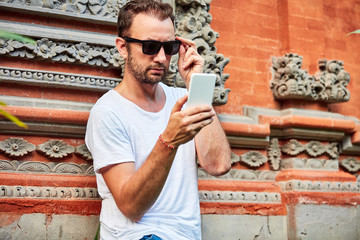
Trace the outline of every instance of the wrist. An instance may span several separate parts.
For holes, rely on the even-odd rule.
[[[171,150],[175,150],[177,147],[178,146],[172,145],[173,144],[166,142],[163,138],[161,133],[159,136],[159,141],[168,148],[173,149]]]

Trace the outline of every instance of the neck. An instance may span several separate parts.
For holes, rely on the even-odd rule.
[[[121,95],[137,105],[146,111],[152,112],[156,112],[160,111],[163,107],[165,103],[166,98],[163,90],[158,83],[152,84],[142,83],[132,77],[125,74],[123,81],[114,89]]]

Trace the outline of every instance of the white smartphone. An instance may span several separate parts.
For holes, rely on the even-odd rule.
[[[186,108],[192,107],[200,105],[212,105],[213,96],[215,85],[216,79],[216,75],[214,74],[198,73],[194,73],[191,77],[189,89],[188,99],[187,103]]]

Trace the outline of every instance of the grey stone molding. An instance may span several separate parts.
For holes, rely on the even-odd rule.
[[[324,192],[350,192],[359,193],[360,191],[360,182],[341,182],[319,181],[314,181],[292,180],[288,180],[290,181],[280,182],[279,183],[282,189],[282,191],[291,191]]]
[[[58,72],[34,70],[17,68],[3,67],[0,66],[0,82],[5,82],[27,84],[39,86],[59,86],[63,88],[67,88],[87,90],[100,91],[106,91],[112,89],[120,83],[121,79],[87,75],[81,74],[74,74]]]
[[[84,124],[62,123],[36,122],[24,121],[29,128],[28,129],[24,129],[17,126],[13,123],[7,120],[0,120],[0,133],[8,135],[16,135],[29,136],[27,135],[36,136],[41,136],[50,137],[48,136],[57,137],[65,137],[84,138],[85,134],[86,127]]]
[[[111,42],[111,35],[91,33],[82,31],[58,29],[52,34],[53,29],[49,27],[7,22],[3,21],[5,29],[12,31],[38,39],[36,46],[30,44],[26,44],[16,41],[0,39],[0,55],[16,57],[35,58],[42,60],[89,65],[110,68],[122,68],[120,76],[122,79],[124,70],[124,61]],[[209,10],[211,0],[199,1],[177,0],[176,3],[173,1],[167,1],[174,4],[176,19],[176,34],[195,41],[197,43],[198,51],[205,59],[205,67],[204,72],[217,74],[217,78],[213,101],[214,105],[222,105],[226,103],[230,89],[225,89],[225,82],[228,78],[230,74],[223,74],[223,70],[229,59],[216,52],[215,42],[220,35],[211,29],[210,24],[212,20]],[[13,11],[22,12],[32,12],[50,16],[90,21],[95,23],[116,25],[118,9],[125,4],[126,0],[95,0],[91,1],[85,0],[75,1],[66,0],[59,2],[53,1],[41,2],[37,0],[22,0],[15,2],[11,0],[1,0],[0,6]],[[180,76],[177,67],[177,56],[172,58],[170,69],[165,82],[168,86],[185,87],[184,83]],[[22,9],[26,4],[26,10]],[[33,31],[28,31],[29,27]]]
[[[241,170],[237,169],[231,169],[227,174],[220,176],[215,177],[207,173],[201,168],[199,168],[198,171],[198,178],[201,180],[219,180],[240,181],[262,181],[260,182],[269,181],[275,181],[275,178],[277,174],[278,173],[274,171],[262,170],[257,170],[245,169]]]
[[[271,169],[274,170],[278,170],[280,169],[281,153],[281,149],[279,144],[278,139],[274,138],[272,140],[271,138],[270,144],[267,150],[268,152],[268,157]]]
[[[52,109],[63,110],[82,111],[89,112],[93,106],[95,104],[91,103],[71,101],[66,101],[50,99],[44,99],[27,97],[9,96],[2,95],[1,98],[0,96],[1,101],[5,102],[7,106],[18,106],[34,108],[41,108]]]
[[[349,157],[340,161],[340,166],[344,168],[347,171],[351,173],[355,173],[359,171],[360,169],[360,160],[359,160],[354,157]]]
[[[258,192],[245,192],[241,191],[237,192],[231,191],[205,191],[201,190],[200,192],[199,190],[199,196],[200,202],[216,202],[239,203],[258,203],[273,204],[277,204],[281,203],[281,197],[280,193]]]
[[[35,39],[39,39],[46,38],[56,41],[82,42],[84,43],[105,46],[110,47],[114,47],[115,43],[116,33],[112,34],[108,34],[102,33],[77,30],[62,28],[41,25],[0,20],[0,23],[2,30],[19,34],[24,35],[28,35]]]
[[[346,88],[350,80],[350,74],[344,70],[342,61],[335,60],[329,61],[325,59],[319,60],[319,71],[314,76],[310,76],[305,70],[301,69],[302,63],[302,57],[292,53],[288,53],[285,56],[273,58],[272,74],[271,87],[274,96],[276,100],[291,99],[299,99],[324,102],[328,103],[345,102],[350,99],[350,91]]]
[[[56,174],[79,175],[95,175],[94,170],[92,164],[87,164],[65,163],[43,162],[28,161],[6,160],[0,160],[0,172],[7,172],[30,173],[35,173]]]
[[[281,159],[281,169],[298,169],[302,170],[333,171],[338,171],[339,169],[339,161],[337,160],[314,159],[312,159],[292,158]]]
[[[267,162],[268,160],[266,156],[257,151],[248,151],[248,152],[239,156],[233,153],[232,152],[231,160],[232,164],[239,162],[251,168],[257,168],[261,166]]]
[[[338,157],[339,152],[338,147],[338,143],[332,143],[325,145],[317,141],[311,141],[304,145],[294,139],[291,139],[290,141],[281,147],[281,151],[291,156],[295,156],[304,151],[310,156],[312,157],[316,157],[320,156],[325,153],[329,156],[334,159],[337,159]]]
[[[37,147],[33,144],[28,142],[22,138],[10,138],[0,142],[0,151],[11,157],[22,157],[27,154],[33,152],[36,148]]]
[[[251,123],[251,119],[253,122],[253,124],[259,124],[259,116],[272,116],[281,117],[290,116],[309,117],[329,119],[353,121],[356,124],[360,124],[360,120],[354,117],[346,116],[341,114],[322,111],[301,109],[290,108],[282,110],[273,109],[256,107],[248,106],[243,107],[244,116],[240,118],[236,118],[238,122],[245,123]],[[310,140],[327,141],[340,142],[344,140],[347,136],[343,131],[326,129],[319,129],[300,127],[288,127],[283,129],[277,128],[271,128],[270,136],[274,138],[285,139],[290,139],[294,138],[299,139],[306,139]],[[349,151],[352,148],[350,145]]]
[[[14,186],[0,185],[0,199],[5,198],[20,198],[43,199],[100,199],[99,195],[96,188],[91,188],[69,187],[49,187],[27,186]]]
[[[346,136],[343,140],[341,146],[341,150],[340,148],[342,154],[355,155],[360,155],[360,144],[353,144],[351,140],[351,136]]]
[[[257,137],[241,136],[227,135],[227,139],[231,147],[238,148],[250,148],[265,149],[269,144],[269,136],[263,137]]]

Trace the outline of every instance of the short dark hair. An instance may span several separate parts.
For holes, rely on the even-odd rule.
[[[140,13],[145,13],[156,17],[160,20],[164,20],[170,18],[173,23],[175,18],[173,13],[173,9],[171,5],[167,3],[162,3],[161,0],[131,0],[124,5],[120,10],[118,16],[117,28],[119,37],[124,37],[127,35],[132,23],[135,16]]]

